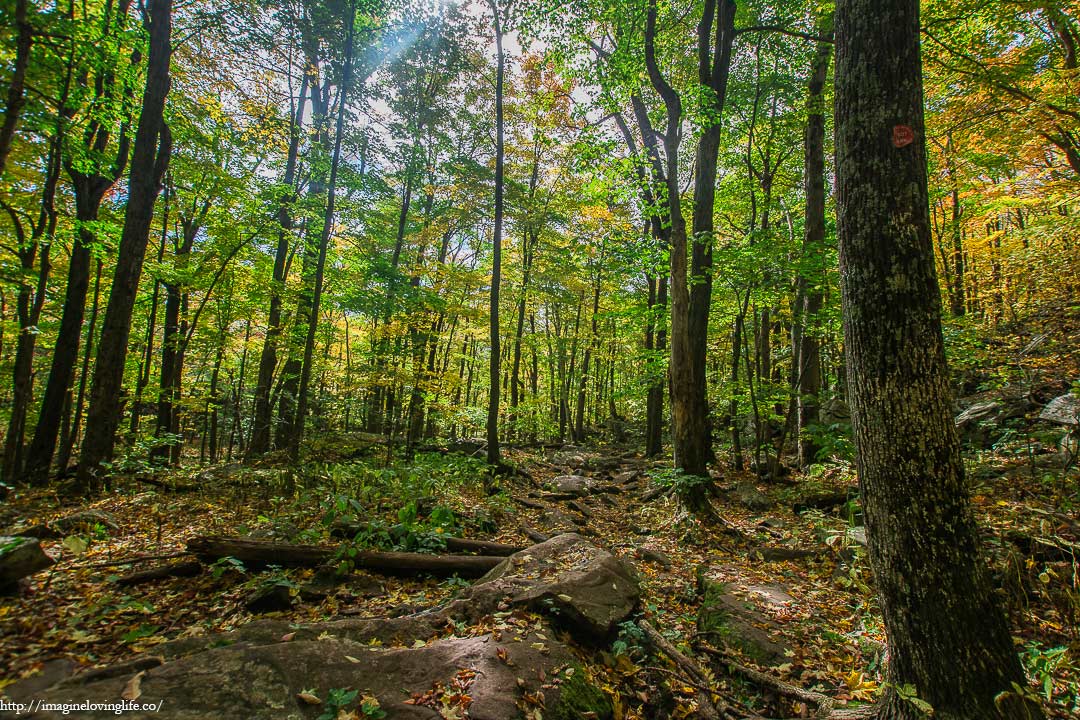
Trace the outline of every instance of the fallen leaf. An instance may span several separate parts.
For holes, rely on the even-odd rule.
[[[121,694],[121,698],[128,701],[136,701],[141,695],[141,680],[146,671],[140,671],[131,678],[126,684]]]
[[[297,698],[303,702],[310,705],[317,705],[322,703],[321,699],[319,698],[310,691],[305,690],[297,694]]]

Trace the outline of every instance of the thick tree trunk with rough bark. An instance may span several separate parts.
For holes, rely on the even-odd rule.
[[[839,0],[836,12],[837,67],[836,88],[840,264],[849,390],[870,554],[889,643],[889,681],[894,687],[913,686],[918,697],[932,705],[936,720],[1041,719],[1042,712],[1013,691],[1026,683],[1004,615],[989,581],[965,485],[960,448],[955,432],[940,320],[941,306],[930,235],[917,0]],[[922,714],[896,691],[887,691],[880,718],[915,719]]]
[[[119,422],[123,376],[132,315],[156,201],[171,149],[168,129],[164,121],[164,107],[170,84],[171,32],[172,0],[148,0],[147,9],[150,37],[146,86],[134,144],[128,188],[128,200],[109,302],[104,317],[88,412],[86,436],[81,450],[77,482],[87,492],[100,484],[103,463],[111,457],[115,431]]]

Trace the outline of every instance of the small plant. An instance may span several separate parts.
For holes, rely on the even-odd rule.
[[[617,656],[623,655],[630,656],[642,654],[644,644],[646,639],[644,631],[635,623],[631,621],[626,621],[619,624],[619,631],[616,639],[612,644],[612,653]]]
[[[657,486],[672,489],[677,495],[691,492],[696,488],[713,483],[713,479],[709,477],[686,474],[681,468],[667,468],[650,473],[650,478]]]
[[[1031,677],[1037,682],[1046,701],[1051,703],[1054,693],[1054,682],[1055,674],[1072,666],[1069,656],[1069,649],[1063,646],[1045,649],[1038,643],[1034,643],[1021,652],[1021,659],[1027,673]],[[1067,697],[1063,698],[1064,702],[1080,703],[1080,698],[1074,689],[1071,698]]]
[[[340,688],[333,688],[328,691],[327,697],[323,704],[324,708],[317,720],[335,720],[341,716],[357,717],[363,720],[381,720],[387,716],[386,711],[382,709],[377,698],[370,695],[360,696],[356,710],[351,714],[347,712],[348,707],[358,700],[359,691]]]
[[[242,574],[246,574],[247,570],[242,561],[237,558],[231,556],[227,556],[219,559],[211,565],[211,573],[215,579],[221,578],[226,572],[237,572]]]

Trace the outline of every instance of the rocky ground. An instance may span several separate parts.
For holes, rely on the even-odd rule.
[[[436,452],[384,469],[376,451],[349,450],[341,439],[325,462],[296,471],[271,464],[257,469],[230,465],[157,480],[174,489],[129,480],[91,506],[78,506],[38,492],[20,495],[6,507],[8,534],[37,535],[54,564],[24,580],[15,595],[0,600],[0,681],[12,701],[165,702],[163,714],[128,712],[127,717],[228,718],[560,718],[807,717],[823,703],[848,708],[871,702],[879,691],[886,649],[865,554],[853,471],[843,463],[816,467],[810,475],[762,484],[749,475],[717,477],[720,526],[706,527],[685,514],[662,483],[666,464],[617,449],[564,448],[510,453],[522,474],[502,481],[502,493],[485,495],[478,462]],[[1053,448],[974,453],[970,472],[995,571],[1034,685],[1058,718],[1080,711],[1077,564],[1078,521],[1066,493],[1077,484]],[[398,549],[451,555],[450,535],[526,549],[490,562],[496,568],[479,580],[423,575],[405,568],[364,571],[364,553]],[[242,536],[273,545],[303,543],[330,549],[320,566],[290,567],[186,555],[195,536]],[[156,578],[133,573],[163,567],[170,573]],[[342,545],[342,526],[353,539]]]

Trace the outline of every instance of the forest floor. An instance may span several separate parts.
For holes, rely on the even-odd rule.
[[[344,517],[368,522],[353,542],[371,547],[437,551],[444,533],[528,547],[527,533],[574,530],[635,565],[643,582],[642,614],[668,637],[707,664],[706,644],[717,644],[697,625],[704,577],[747,609],[736,632],[724,640],[726,657],[707,671],[717,693],[742,717],[806,717],[807,707],[733,670],[731,662],[763,668],[774,677],[848,703],[872,702],[882,685],[884,638],[868,563],[861,543],[854,471],[844,463],[816,466],[812,474],[764,484],[729,473],[717,479],[720,528],[708,528],[685,514],[671,495],[656,489],[667,461],[649,461],[621,448],[511,450],[508,459],[528,474],[502,480],[501,493],[484,493],[482,463],[459,454],[428,453],[386,465],[384,448],[359,438],[337,438],[322,445],[321,457],[296,468],[270,463],[254,467],[223,465],[164,477],[181,492],[123,479],[102,499],[81,504],[44,491],[20,492],[1,510],[0,525],[10,532],[80,511],[100,510],[103,520],[42,544],[57,564],[31,578],[18,597],[0,599],[0,689],[23,678],[122,661],[170,640],[235,629],[255,619],[244,600],[271,582],[292,588],[292,607],[270,615],[296,623],[346,616],[400,616],[438,605],[458,592],[465,581],[358,574],[324,598],[304,598],[295,591],[312,578],[314,568],[254,571],[224,560],[196,577],[173,577],[126,588],[117,577],[184,554],[186,540],[197,535],[247,535],[286,542],[337,544],[329,532]],[[1035,455],[1018,445],[969,458],[975,507],[1031,681],[1054,717],[1075,717],[1080,710],[1080,596],[1077,585],[1077,503],[1062,494],[1077,481],[1054,466],[1056,455]],[[628,622],[610,647],[589,653],[590,674],[613,700],[614,718],[682,718],[693,708],[695,689],[662,659],[648,656],[640,633]],[[582,475],[609,491],[553,500],[548,482],[567,473]]]

